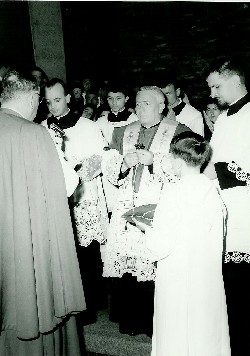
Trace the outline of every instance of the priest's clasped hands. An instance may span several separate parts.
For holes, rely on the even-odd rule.
[[[140,163],[144,165],[149,165],[153,164],[153,154],[152,152],[145,149],[139,149],[134,152],[128,153],[124,156],[124,158],[122,166],[122,170],[124,173],[124,171],[133,167],[139,164]]]

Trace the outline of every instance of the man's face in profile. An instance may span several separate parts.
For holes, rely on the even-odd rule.
[[[233,77],[226,76],[218,73],[219,72],[213,72],[208,76],[207,81],[208,85],[211,91],[211,97],[217,99],[219,104],[222,106],[225,106],[232,103],[235,99],[233,95],[233,86],[232,79]]]

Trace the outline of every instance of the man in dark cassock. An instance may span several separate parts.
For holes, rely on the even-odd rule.
[[[56,148],[46,128],[32,122],[36,114],[39,103],[39,89],[33,80],[15,71],[9,71],[3,79],[2,86],[0,117],[0,281],[1,294],[0,303],[0,352],[2,356],[16,355],[20,356],[35,355],[82,355],[82,348],[76,322],[76,314],[85,309],[85,302],[72,229],[63,172]]]

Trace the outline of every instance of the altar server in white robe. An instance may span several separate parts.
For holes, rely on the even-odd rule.
[[[222,273],[223,238],[225,209],[216,187],[206,176],[200,173],[200,167],[211,154],[211,149],[207,142],[199,135],[192,133],[182,133],[174,138],[170,147],[175,172],[180,178],[179,182],[166,185],[156,209],[152,227],[140,227],[146,229],[146,245],[158,261],[156,275],[154,321],[152,347],[151,356],[231,356],[230,350],[226,303]]]

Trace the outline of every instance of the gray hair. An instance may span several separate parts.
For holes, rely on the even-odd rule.
[[[159,104],[164,104],[165,102],[165,96],[161,89],[159,87],[155,86],[143,86],[139,89],[138,94],[141,91],[151,91],[153,95],[154,95],[157,100]]]
[[[12,99],[17,98],[21,94],[29,93],[33,91],[39,91],[39,88],[36,83],[34,79],[30,76],[23,75],[17,71],[15,70],[11,70],[7,72],[3,78],[2,82],[1,101],[8,101]]]

